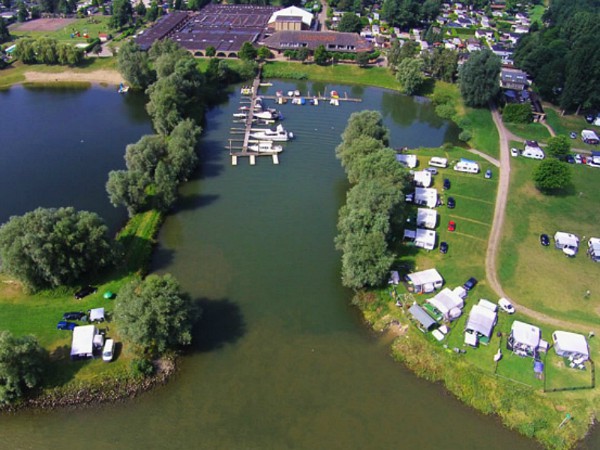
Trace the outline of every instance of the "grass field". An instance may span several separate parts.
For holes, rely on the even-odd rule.
[[[551,136],[547,128],[541,124],[537,123],[522,124],[508,123],[505,122],[505,125],[508,130],[514,134],[528,140],[533,140],[537,141],[541,143],[546,143]]]
[[[585,129],[590,129],[598,133],[600,132],[600,128],[590,124],[588,124],[583,116],[571,114],[569,115],[561,116],[558,110],[548,104],[544,104],[544,108],[547,114],[547,122],[554,130],[557,135],[559,134],[567,136],[572,132],[577,133],[577,138],[571,141],[572,147],[587,150],[598,150],[598,146],[591,145],[584,143],[581,139],[581,131]]]
[[[506,292],[518,302],[552,316],[596,326],[600,324],[600,290],[597,283],[599,265],[591,261],[585,254],[588,237],[600,235],[598,220],[600,216],[600,199],[597,194],[600,183],[600,173],[598,169],[582,165],[573,165],[573,185],[564,195],[544,196],[535,189],[531,180],[531,172],[538,162],[524,158],[511,158],[511,183],[504,234],[500,250],[500,280]],[[539,243],[539,234],[545,233],[552,237],[556,231],[564,231],[576,234],[581,238],[579,254],[574,258],[568,258],[552,247],[542,247]],[[585,295],[589,289],[590,295]]]
[[[111,16],[94,16],[89,18],[77,19],[67,25],[55,30],[49,29],[32,31],[26,30],[23,31],[19,28],[37,23],[35,20],[21,24],[16,24],[10,28],[10,33],[16,37],[31,37],[35,38],[42,37],[50,37],[60,41],[71,42],[75,44],[86,42],[86,38],[82,37],[87,33],[90,38],[97,38],[99,33],[105,33],[110,34],[112,31],[108,25]],[[71,38],[71,34],[79,32],[80,36]],[[51,19],[39,19],[42,20],[53,20]],[[53,27],[45,27],[48,28],[55,28]],[[55,19],[60,21],[61,19]]]

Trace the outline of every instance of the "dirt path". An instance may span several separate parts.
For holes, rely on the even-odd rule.
[[[485,262],[487,279],[491,287],[497,294],[510,300],[518,311],[539,321],[561,328],[577,330],[586,334],[593,329],[596,334],[599,332],[588,325],[584,325],[562,320],[528,308],[520,304],[505,293],[498,279],[497,261],[498,257],[498,251],[502,236],[502,230],[505,218],[505,213],[510,181],[510,165],[509,140],[522,140],[506,130],[497,109],[494,105],[491,110],[493,119],[499,134],[500,144],[500,174],[493,221],[488,243]]]
[[[34,83],[39,82],[87,82],[97,84],[119,85],[124,80],[118,71],[110,70],[98,70],[90,72],[78,72],[70,70],[57,73],[32,72],[24,72],[25,82],[30,82]]]
[[[468,149],[468,151],[481,157],[485,159],[489,162],[497,167],[500,167],[500,162],[496,159],[478,150],[474,149]]]

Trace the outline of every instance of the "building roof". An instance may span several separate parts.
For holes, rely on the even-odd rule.
[[[323,44],[328,51],[343,51],[366,52],[372,51],[372,46],[368,41],[361,37],[356,33],[335,32],[327,31],[296,31],[286,30],[284,31],[279,31],[268,37],[262,43],[267,47],[279,50],[283,50],[306,47],[310,50],[314,50],[319,46]]]
[[[135,39],[136,43],[144,50],[148,50],[155,41],[163,39],[178,26],[184,22],[188,17],[188,13],[180,11],[175,11],[160,18],[153,26],[146,30]]]
[[[313,14],[303,9],[296,6],[291,6],[275,12],[274,12],[268,22],[269,24],[277,21],[280,16],[287,17],[299,17],[302,22],[309,27],[311,26],[313,19]]]
[[[425,310],[415,303],[409,308],[409,312],[420,324],[425,330],[429,331],[437,325],[437,323]]]
[[[589,351],[586,339],[583,335],[564,331],[555,331],[552,335],[555,346],[559,347],[561,352],[577,353],[589,357]]]
[[[492,331],[497,319],[497,313],[479,304],[473,306],[469,314],[465,328],[465,330],[469,330],[474,331],[488,338],[491,336]]]
[[[536,349],[539,345],[541,337],[541,331],[538,327],[525,323],[518,321],[514,321],[511,328],[511,333],[515,341],[519,343],[524,344],[534,349]]]

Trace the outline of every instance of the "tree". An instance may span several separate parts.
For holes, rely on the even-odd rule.
[[[239,58],[246,61],[252,61],[256,59],[258,53],[255,47],[249,42],[244,42],[241,47],[238,53]]]
[[[52,209],[39,208],[22,216],[14,216],[0,228],[0,257],[2,261],[3,270],[19,279],[29,288],[35,291],[43,288],[74,284],[84,276],[109,265],[112,261],[112,249],[108,234],[108,228],[97,214],[85,211],[77,211],[71,207]]]
[[[388,52],[387,60],[388,58],[388,65],[392,67],[395,72],[397,66],[405,59],[414,57],[418,54],[419,50],[419,45],[415,42],[411,41],[407,41],[402,44],[396,41]]]
[[[258,50],[257,54],[258,56],[261,60],[265,60],[271,57],[271,52],[267,47],[263,46],[261,46]]]
[[[338,32],[344,32],[359,33],[362,28],[362,24],[359,17],[353,12],[345,12],[342,16],[338,24],[337,29]]]
[[[130,218],[137,213],[144,210],[149,201],[147,192],[147,188],[150,183],[149,177],[140,172],[119,170],[109,172],[106,188],[111,204],[116,207],[121,205],[127,208]]]
[[[6,23],[4,19],[0,16],[0,44],[4,43],[5,42],[10,41],[11,37]]]
[[[24,22],[28,19],[29,13],[25,4],[23,1],[19,1],[17,8],[17,18],[18,22]]]
[[[367,136],[381,141],[384,146],[389,146],[389,131],[383,124],[383,119],[381,115],[378,111],[372,111],[366,110],[360,112],[352,113],[348,121],[348,124],[342,135],[342,144],[349,143],[355,139],[363,136]]]
[[[141,0],[136,4],[135,9],[135,13],[136,13],[138,17],[143,18],[146,16],[147,10],[147,9],[142,0]]]
[[[570,154],[571,148],[571,142],[565,135],[551,137],[548,141],[548,143],[546,148],[549,155],[562,161],[566,156]]]
[[[196,146],[202,129],[198,126],[190,119],[185,119],[177,125],[169,136],[167,143],[167,157],[169,165],[173,168],[177,181],[186,181],[195,169],[198,163],[198,157],[196,151]]]
[[[208,57],[214,57],[216,54],[216,48],[213,46],[209,46],[206,48],[205,55]]]
[[[423,59],[425,64],[424,68],[432,77],[449,83],[454,82],[457,71],[458,63],[458,53],[455,51],[439,47],[441,48],[436,48],[431,52],[424,55]]]
[[[157,2],[154,0],[151,3],[149,8],[147,8],[146,15],[146,20],[150,22],[154,22],[159,16],[159,8]]]
[[[120,73],[132,87],[140,89],[145,89],[154,82],[156,76],[155,72],[151,69],[149,57],[147,52],[142,51],[138,44],[132,40],[128,40],[120,47],[117,56],[117,66]]]
[[[327,52],[324,46],[325,45],[319,45],[315,50],[313,56],[314,62],[318,65],[326,65],[329,58],[329,52]]]
[[[112,15],[109,23],[111,27],[118,30],[130,25],[133,21],[133,8],[130,0],[113,0],[112,9]]]
[[[462,97],[467,105],[475,107],[484,106],[490,101],[495,98],[499,90],[499,76],[501,65],[500,59],[488,49],[476,52],[472,52],[471,56],[463,66],[459,72],[460,88]]]
[[[356,54],[356,62],[359,67],[367,67],[369,62],[370,56],[371,55],[367,52],[360,52]]]
[[[542,160],[533,172],[533,180],[537,189],[541,192],[547,194],[551,194],[563,190],[571,184],[572,174],[570,167],[565,163],[553,158]]]
[[[133,344],[150,353],[163,353],[168,349],[181,345],[190,345],[192,338],[191,331],[194,320],[198,317],[198,311],[187,295],[182,293],[178,281],[171,275],[167,274],[163,276],[151,275],[143,280],[134,280],[122,288],[117,299],[115,310],[115,317],[119,322],[119,332]]]
[[[308,58],[310,54],[310,53],[308,49],[309,48],[303,47],[296,52],[295,58],[302,62],[305,62]]]
[[[45,361],[47,356],[45,351],[41,347],[33,336],[15,337],[8,331],[0,331],[0,404],[7,404],[13,402],[22,396],[27,389],[31,389],[39,385],[41,381]]]
[[[405,59],[398,65],[396,77],[402,87],[402,91],[407,94],[410,95],[414,94],[423,84],[425,80],[425,76],[423,73],[424,62],[420,59]]]

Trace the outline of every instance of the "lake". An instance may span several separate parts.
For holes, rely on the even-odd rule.
[[[350,303],[352,293],[340,284],[340,255],[333,246],[338,208],[343,204],[348,185],[334,151],[351,112],[372,108],[382,111],[394,147],[433,146],[455,141],[458,130],[435,116],[431,104],[375,88],[277,83],[275,89],[323,92],[332,88],[365,101],[334,106],[283,106],[284,126],[297,137],[285,146],[278,167],[268,158],[259,158],[255,167],[242,158],[234,168],[225,149],[240,98],[236,91],[227,102],[209,111],[201,146],[202,167],[194,179],[182,187],[180,201],[163,226],[152,270],[173,273],[192,297],[201,303],[205,313],[196,331],[194,346],[182,360],[179,372],[167,385],[131,401],[87,409],[21,413],[0,418],[1,448],[55,448],[66,445],[94,449],[118,448],[219,449],[444,449],[538,449],[534,442],[504,428],[496,418],[483,416],[454,399],[441,386],[420,380],[390,358],[390,339],[371,332]],[[118,96],[112,89],[66,90],[30,90],[16,88],[0,94],[0,148],[3,200],[0,206],[1,221],[39,206],[73,206],[99,212],[114,231],[124,220],[126,213],[109,205],[104,189],[108,171],[124,167],[124,147],[151,130],[141,95]]]

